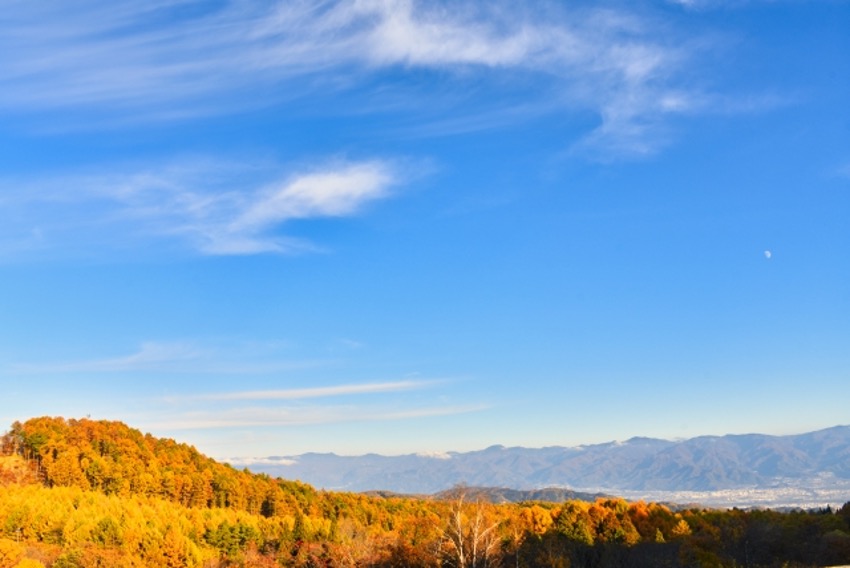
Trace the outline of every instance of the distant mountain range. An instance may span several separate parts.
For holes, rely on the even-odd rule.
[[[275,476],[300,480],[320,488],[332,490],[362,491],[379,490],[413,494],[432,494],[448,489],[458,484],[526,490],[556,487],[595,492],[702,492],[749,489],[775,490],[788,487],[805,488],[809,486],[850,488],[850,426],[837,426],[829,429],[793,436],[745,435],[705,436],[679,441],[643,438],[587,446],[531,448],[494,446],[474,452],[391,456],[371,454],[356,457],[314,453],[292,456],[276,456],[258,459],[231,459],[230,463]]]

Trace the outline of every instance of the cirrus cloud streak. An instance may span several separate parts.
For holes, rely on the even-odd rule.
[[[268,427],[278,427],[359,422],[374,422],[395,421],[473,413],[486,410],[490,407],[483,403],[460,405],[440,405],[391,409],[366,405],[350,405],[279,408],[257,407],[230,409],[214,412],[199,411],[195,412],[188,412],[148,423],[143,426],[156,430],[193,430],[227,428]]]
[[[425,2],[410,0],[356,0],[267,2],[231,0],[216,4],[179,0],[140,4],[83,1],[44,8],[23,1],[0,20],[0,51],[16,54],[0,62],[0,109],[33,110],[78,108],[112,119],[173,118],[224,113],[365,88],[390,72],[434,71],[434,82],[452,85],[457,93],[471,81],[486,80],[493,95],[508,85],[522,85],[522,106],[534,101],[548,107],[590,109],[599,115],[601,124],[584,143],[640,154],[654,149],[654,128],[668,116],[696,110],[701,96],[692,89],[687,64],[696,50],[669,25],[618,5],[565,7],[554,2],[537,2],[533,9],[506,2]],[[420,85],[418,99],[433,101],[436,91]],[[537,100],[545,90],[547,100]]]
[[[6,213],[9,220],[0,231],[0,257],[37,253],[59,248],[66,252],[75,247],[82,249],[113,247],[118,249],[159,240],[209,255],[241,255],[263,253],[295,253],[322,250],[316,243],[282,234],[280,228],[289,221],[320,218],[338,218],[356,215],[369,204],[390,197],[392,187],[400,181],[394,166],[386,161],[334,161],[299,172],[287,173],[280,169],[242,164],[217,164],[210,160],[191,160],[181,163],[134,171],[72,175],[36,180],[0,180],[0,213]],[[74,215],[75,209],[85,210],[85,214]]]
[[[399,381],[339,385],[307,388],[255,391],[243,391],[209,394],[200,394],[189,397],[194,400],[223,401],[250,400],[287,400],[338,396],[358,394],[369,394],[404,391],[417,389],[432,385],[436,381],[405,380]]]

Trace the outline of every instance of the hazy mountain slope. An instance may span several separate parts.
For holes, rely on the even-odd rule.
[[[608,491],[701,491],[788,486],[816,478],[822,480],[830,476],[850,481],[850,426],[837,426],[826,430],[791,436],[744,435],[706,436],[676,442],[647,438],[634,438],[627,441],[576,447],[551,447],[536,449],[496,446],[477,451],[462,453],[452,452],[438,456],[412,454],[393,457],[370,455],[352,457],[318,454],[270,458],[249,464],[252,470],[304,481],[318,487],[360,491],[381,489],[406,493],[436,493],[460,483],[476,486],[528,489],[555,486]]]

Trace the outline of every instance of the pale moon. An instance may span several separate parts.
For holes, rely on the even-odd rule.
[[[764,253],[765,258],[769,260],[772,258],[772,252],[769,250],[765,250]]]

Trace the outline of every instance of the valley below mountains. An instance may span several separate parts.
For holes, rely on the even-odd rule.
[[[433,494],[461,484],[473,487],[493,487],[527,491],[545,488],[568,488],[580,492],[616,494],[627,498],[716,506],[815,507],[840,504],[850,499],[850,425],[835,427],[799,435],[775,436],[755,434],[698,437],[680,441],[645,438],[585,446],[532,448],[493,446],[480,451],[388,456],[373,454],[354,456],[315,453],[261,458],[230,458],[229,462],[255,471],[302,481],[327,490],[364,491],[381,490],[407,494]]]

